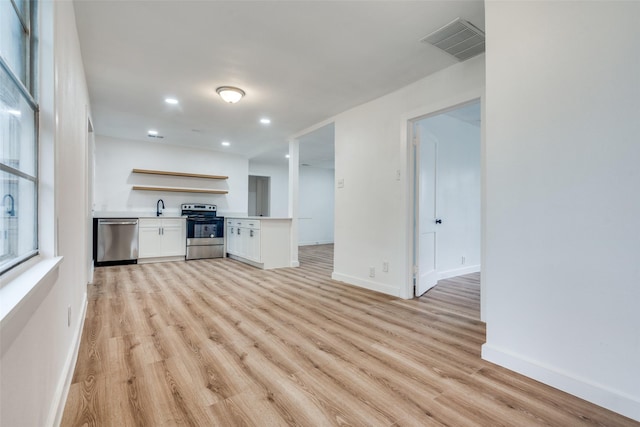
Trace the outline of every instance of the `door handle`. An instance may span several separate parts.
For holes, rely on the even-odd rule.
[[[136,225],[139,223],[136,221],[111,221],[107,222],[100,220],[99,223],[99,225]]]
[[[435,222],[437,224],[442,224],[442,220],[440,219],[436,219]]]

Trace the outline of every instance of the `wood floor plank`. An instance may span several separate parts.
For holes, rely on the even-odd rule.
[[[480,350],[485,338],[485,325],[479,319],[480,296],[479,273],[444,280],[420,298],[404,300],[331,280],[333,245],[301,247],[299,268],[262,271],[229,258],[96,268],[94,282],[88,289],[88,307],[78,358],[61,426],[383,426],[486,426],[490,425],[555,426],[639,426],[631,420],[481,360]]]

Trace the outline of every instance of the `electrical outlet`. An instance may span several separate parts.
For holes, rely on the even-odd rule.
[[[68,319],[67,319],[68,321],[68,327],[70,327],[71,323],[71,307],[69,304],[68,309],[68,317],[67,315]]]
[[[396,170],[396,180],[399,181],[400,181],[401,177],[401,172],[398,168],[398,170]]]
[[[384,272],[388,272],[389,270],[389,265],[388,261],[384,261],[383,264],[382,271]]]
[[[467,257],[463,256],[461,258],[461,263],[463,266],[466,262],[466,258]]]
[[[369,277],[373,278],[374,276],[375,278],[375,267],[370,267],[369,270]]]

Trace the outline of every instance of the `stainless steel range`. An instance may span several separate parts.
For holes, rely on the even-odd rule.
[[[217,208],[215,205],[203,204],[181,204],[182,215],[187,217],[186,260],[213,258],[220,258],[224,256],[224,217],[217,216]]]

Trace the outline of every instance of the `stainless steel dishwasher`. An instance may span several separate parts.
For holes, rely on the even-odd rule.
[[[138,218],[111,218],[109,219],[98,219],[97,226],[97,250],[96,265],[136,263],[138,256]]]

